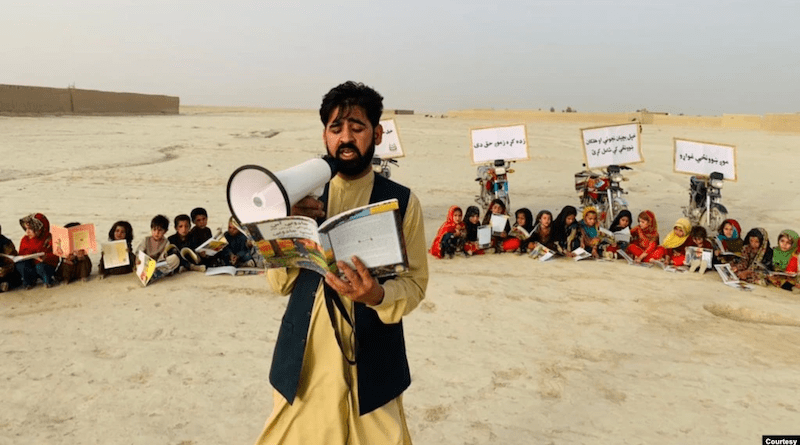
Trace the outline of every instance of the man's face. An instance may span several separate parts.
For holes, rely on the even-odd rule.
[[[372,127],[362,107],[355,106],[350,108],[347,112],[340,116],[338,107],[332,111],[323,133],[323,140],[326,146],[328,153],[339,161],[339,172],[345,177],[359,177],[371,167],[371,162],[375,149],[375,145],[382,141],[382,126]]]

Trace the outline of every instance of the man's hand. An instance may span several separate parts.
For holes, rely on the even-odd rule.
[[[326,273],[325,282],[338,293],[356,302],[365,303],[372,306],[380,304],[383,300],[384,294],[383,288],[369,272],[362,262],[354,255],[351,260],[356,267],[355,271],[342,261],[337,262],[338,269],[343,272],[348,281],[344,281],[337,276],[330,272]]]
[[[325,217],[325,211],[323,203],[317,199],[311,196],[306,196],[297,203],[292,206],[291,212],[292,216],[304,216],[316,219],[317,218]]]

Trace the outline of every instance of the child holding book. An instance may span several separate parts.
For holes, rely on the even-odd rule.
[[[782,289],[790,291],[798,284],[798,279],[796,275],[798,272],[798,241],[799,236],[795,231],[787,229],[780,233],[777,244],[772,250],[772,270],[778,272],[783,272],[789,274],[795,274],[795,276],[777,275],[768,275],[764,278],[771,284]]]
[[[176,233],[168,237],[169,244],[173,247],[168,247],[168,252],[178,255],[180,262],[180,266],[185,270],[190,270],[205,271],[205,266],[199,266],[200,260],[191,246],[191,240],[189,236],[191,221],[190,216],[185,214],[180,214],[174,218],[174,225]]]
[[[21,276],[19,274],[16,269],[14,261],[8,257],[0,256],[0,292],[5,292],[15,288],[22,284]],[[19,255],[13,242],[2,234],[2,230],[0,227],[0,253],[11,257]]]
[[[542,210],[537,214],[535,224],[530,237],[523,242],[527,251],[534,251],[539,244],[546,248],[554,251],[558,251],[555,234],[553,228],[553,218],[552,213],[548,210]]]
[[[505,204],[501,199],[494,199],[491,203],[482,221],[483,225],[492,225],[492,215],[499,215],[508,216]],[[509,221],[506,219],[505,228],[501,231],[497,233],[493,227],[492,232],[492,244],[495,249],[495,253],[499,253],[503,251],[503,242],[508,238],[511,228]]]
[[[442,258],[447,254],[451,259],[458,249],[463,250],[464,242],[466,235],[466,228],[462,218],[462,211],[460,207],[456,206],[451,206],[448,212],[446,220],[440,227],[429,251],[435,258]]]
[[[581,248],[591,253],[592,257],[599,258],[607,247],[614,245],[614,240],[605,235],[600,229],[596,208],[592,206],[588,206],[583,209],[582,215],[582,219],[580,223],[581,232],[580,243]]]
[[[58,266],[55,274],[62,283],[67,284],[74,280],[81,280],[83,283],[87,281],[92,269],[92,264],[91,260],[84,249],[79,250],[71,253],[62,259]],[[67,228],[74,227],[81,224],[77,222],[70,222],[63,227]],[[63,255],[63,251],[59,245],[56,249],[59,256]]]
[[[655,253],[659,245],[659,236],[656,218],[653,212],[646,210],[638,214],[638,225],[631,230],[631,242],[625,250],[633,258],[635,262],[648,262],[655,257]]]
[[[27,215],[20,220],[20,224],[26,234],[20,241],[19,255],[25,255],[43,253],[42,256],[22,261],[16,263],[16,268],[21,277],[26,290],[33,288],[40,277],[47,288],[53,287],[56,283],[54,275],[59,262],[59,257],[52,252],[52,239],[50,233],[50,227],[48,219],[41,213]]]
[[[209,239],[213,237],[211,229],[207,227],[208,219],[207,211],[201,207],[196,207],[190,212],[191,220],[194,225],[189,232],[189,247],[194,250]],[[201,252],[200,256],[205,256]]]
[[[169,243],[165,235],[169,225],[168,217],[158,214],[151,221],[151,235],[146,237],[137,247],[136,252],[142,251],[151,258],[159,262],[166,262],[166,265],[160,266],[157,270],[161,276],[172,274],[181,265],[179,256],[174,253],[167,253],[167,247]],[[135,263],[139,263],[138,257]]]
[[[133,272],[135,266],[136,260],[132,247],[133,233],[133,229],[129,222],[125,221],[117,221],[112,226],[108,234],[108,240],[112,242],[117,241],[126,240],[127,250],[129,261],[129,265],[110,268],[105,268],[104,257],[102,251],[98,267],[98,273],[101,280],[110,275],[121,275]]]
[[[714,262],[722,264],[732,262],[736,257],[736,255],[725,254],[724,250],[733,254],[739,254],[742,252],[743,244],[741,237],[741,228],[738,222],[733,219],[726,219],[720,226],[718,230],[717,241],[717,245],[714,254],[715,257]],[[721,244],[724,251],[717,246]]]
[[[465,241],[464,250],[467,255],[481,255],[485,253],[484,250],[479,247],[478,242],[478,228],[480,225],[480,209],[476,206],[469,206],[464,215],[464,220],[466,237]]]
[[[770,246],[769,239],[766,230],[762,228],[754,228],[749,231],[744,239],[744,246],[742,249],[741,257],[734,261],[731,266],[731,270],[737,275],[739,279],[749,283],[765,285],[766,281],[762,272],[763,270],[772,268],[772,258],[773,252]]]
[[[523,243],[523,241],[529,238],[534,228],[534,223],[532,213],[528,208],[520,208],[515,213],[515,222],[511,229],[509,237],[504,241],[502,246],[504,251],[514,251],[519,250],[524,253],[527,249],[527,244]]]
[[[228,244],[219,254],[227,264],[236,267],[255,267],[255,262],[251,253],[252,243],[248,239],[238,228],[234,221],[233,217],[230,217],[228,225],[228,229],[224,235]]]
[[[707,232],[705,228],[701,226],[695,226],[691,228],[690,237],[692,243],[689,247],[705,250],[712,250],[713,246],[707,237]],[[689,263],[689,272],[693,272],[698,269],[701,274],[705,272],[709,266],[708,262],[702,259],[702,252],[700,252],[701,257],[692,259],[690,262],[684,259],[683,264]]]
[[[677,266],[683,265],[685,254],[685,248],[693,242],[689,238],[691,228],[691,224],[687,218],[680,218],[675,223],[672,230],[665,238],[663,242],[652,255],[652,260],[663,261],[664,265],[669,265],[673,264]]]
[[[618,233],[626,233],[630,235],[632,220],[632,213],[626,209],[619,212],[609,228],[609,231],[615,234],[615,240]],[[618,249],[625,250],[630,243],[626,241],[617,241],[615,246],[610,246],[608,250],[614,252]]]
[[[554,236],[558,250],[560,253],[569,257],[574,257],[572,251],[580,246],[580,226],[576,220],[577,210],[574,206],[565,206],[556,218],[553,224]]]

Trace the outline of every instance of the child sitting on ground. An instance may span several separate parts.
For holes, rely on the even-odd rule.
[[[542,247],[550,250],[556,252],[558,251],[556,240],[553,228],[553,217],[551,212],[547,210],[541,210],[537,215],[534,227],[530,237],[523,242],[526,252],[532,252],[532,255],[538,256],[538,251],[542,251]]]
[[[681,218],[676,221],[671,232],[665,238],[664,242],[656,250],[652,255],[652,260],[663,261],[663,264],[668,265],[673,264],[677,266],[682,266],[685,258],[685,248],[693,243],[689,237],[691,229],[691,224],[687,218]]]
[[[580,226],[576,220],[577,210],[574,206],[565,206],[556,218],[553,224],[554,236],[559,253],[569,257],[574,257],[573,251],[580,246]]]
[[[208,217],[206,210],[200,207],[192,209],[190,214],[191,220],[194,224],[194,225],[189,232],[189,247],[194,250],[209,239],[213,237],[211,229],[207,227]],[[205,255],[201,254],[199,255],[203,256]]]
[[[597,211],[593,206],[588,206],[583,209],[582,215],[583,217],[580,223],[581,232],[580,245],[584,250],[591,253],[592,257],[596,258],[600,258],[603,254],[606,248],[615,244],[614,240],[610,238],[600,230],[600,226],[597,216]]]
[[[692,240],[692,244],[686,247],[695,247],[699,249],[710,250],[713,248],[712,244],[707,238],[707,232],[705,228],[701,226],[695,226],[691,228],[690,239]],[[702,255],[701,258],[693,259],[689,264],[689,272],[693,272],[697,270],[702,274],[708,269],[709,265],[707,260],[702,259]]]
[[[476,206],[471,206],[467,208],[464,217],[465,231],[466,235],[464,249],[465,254],[470,255],[481,255],[485,253],[484,250],[479,247],[478,242],[478,228],[480,225],[480,209]]]
[[[98,273],[101,280],[110,275],[118,275],[127,274],[133,272],[135,265],[136,259],[132,249],[133,231],[132,226],[126,221],[117,221],[112,226],[108,234],[108,240],[113,241],[126,240],[127,250],[129,261],[129,265],[112,268],[106,268],[104,262],[103,254],[101,251],[101,256],[98,267]]]
[[[87,281],[92,269],[92,264],[91,260],[83,248],[75,252],[72,252],[67,256],[62,259],[56,271],[56,275],[60,281],[66,285],[75,280]],[[81,224],[77,222],[70,222],[63,227],[67,228],[74,227]],[[57,247],[57,255],[63,255],[62,247]]]
[[[534,223],[532,213],[528,208],[520,208],[515,213],[515,217],[516,221],[512,227],[510,232],[510,236],[503,243],[503,251],[514,251],[518,250],[523,253],[527,251],[527,244],[522,242],[529,238],[534,229]]]
[[[717,246],[714,252],[714,261],[721,264],[733,262],[736,258],[736,254],[741,254],[743,246],[743,241],[741,238],[741,228],[738,222],[733,219],[727,219],[719,226],[717,239],[722,246],[726,251],[732,253],[727,255]]]
[[[614,234],[615,234],[615,240],[618,233],[624,233],[630,236],[632,220],[632,213],[626,209],[619,212],[608,230]],[[614,251],[615,253],[617,249],[625,250],[630,243],[626,241],[617,241],[614,247],[609,247],[609,251]]]
[[[762,228],[754,228],[749,231],[744,239],[744,246],[742,250],[742,256],[732,263],[731,268],[740,280],[755,284],[765,285],[766,281],[763,272],[764,269],[771,269],[773,263],[772,259],[773,253],[766,230]]]
[[[174,248],[168,246],[168,252],[178,254],[181,267],[185,270],[205,271],[205,266],[199,266],[200,259],[191,246],[191,241],[189,235],[191,223],[190,217],[184,214],[180,214],[174,218],[174,225],[176,233],[168,237],[168,241]]]
[[[0,292],[5,292],[15,288],[22,284],[22,281],[20,276],[16,269],[14,261],[10,258],[0,256]],[[0,253],[11,257],[19,255],[13,242],[2,234],[1,227],[0,229]]]
[[[27,215],[20,220],[20,224],[26,234],[20,241],[19,255],[25,255],[43,253],[42,256],[22,261],[16,263],[16,269],[21,277],[26,290],[32,289],[40,277],[48,289],[56,284],[54,274],[60,258],[52,252],[52,239],[50,233],[50,227],[48,219],[41,213]]]
[[[236,267],[255,267],[256,263],[252,256],[251,248],[253,243],[239,230],[234,221],[233,217],[230,217],[228,225],[228,230],[223,234],[228,243],[226,247],[218,254],[226,264]]]
[[[499,199],[494,199],[491,203],[483,219],[482,224],[485,225],[492,225],[492,215],[501,215],[506,216],[505,226],[502,231],[496,231],[492,227],[492,245],[495,249],[495,254],[504,251],[504,241],[508,238],[511,228],[510,224],[507,218],[507,210],[504,202]]]
[[[173,274],[178,269],[181,264],[179,256],[174,253],[167,253],[168,239],[164,236],[168,228],[169,222],[166,216],[158,214],[151,221],[151,235],[144,238],[137,248],[136,253],[141,251],[158,262],[166,262],[166,264],[159,267],[156,270],[158,276],[154,275],[152,281],[160,277]],[[138,256],[135,264],[139,264]]]
[[[638,225],[631,230],[631,241],[625,251],[632,256],[635,262],[648,262],[654,258],[654,254],[659,245],[659,236],[656,218],[653,212],[646,210],[638,214]]]
[[[775,275],[767,275],[766,280],[771,284],[782,289],[790,291],[799,284],[797,275],[798,271],[798,240],[799,236],[795,231],[786,229],[779,234],[777,245],[773,248],[772,263],[772,270],[778,272],[783,272],[789,274],[795,274],[795,276]]]
[[[435,258],[442,258],[446,255],[451,259],[457,251],[463,251],[466,234],[466,230],[465,225],[462,219],[462,210],[457,206],[450,206],[446,220],[440,227],[429,251]]]

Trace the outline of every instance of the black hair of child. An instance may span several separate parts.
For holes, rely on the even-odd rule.
[[[192,219],[190,219],[189,215],[183,214],[179,214],[181,215],[177,215],[174,219],[174,227],[176,230],[180,221],[185,221],[189,223],[190,226],[192,222]]]
[[[160,228],[166,232],[169,228],[169,221],[167,217],[163,215],[159,214],[154,217],[151,221],[151,226],[150,224],[151,229],[156,227]]]
[[[193,209],[192,209],[190,213],[191,218],[191,222],[194,222],[197,216],[201,215],[207,217],[208,217],[207,211],[203,208],[202,207],[198,207]]]

